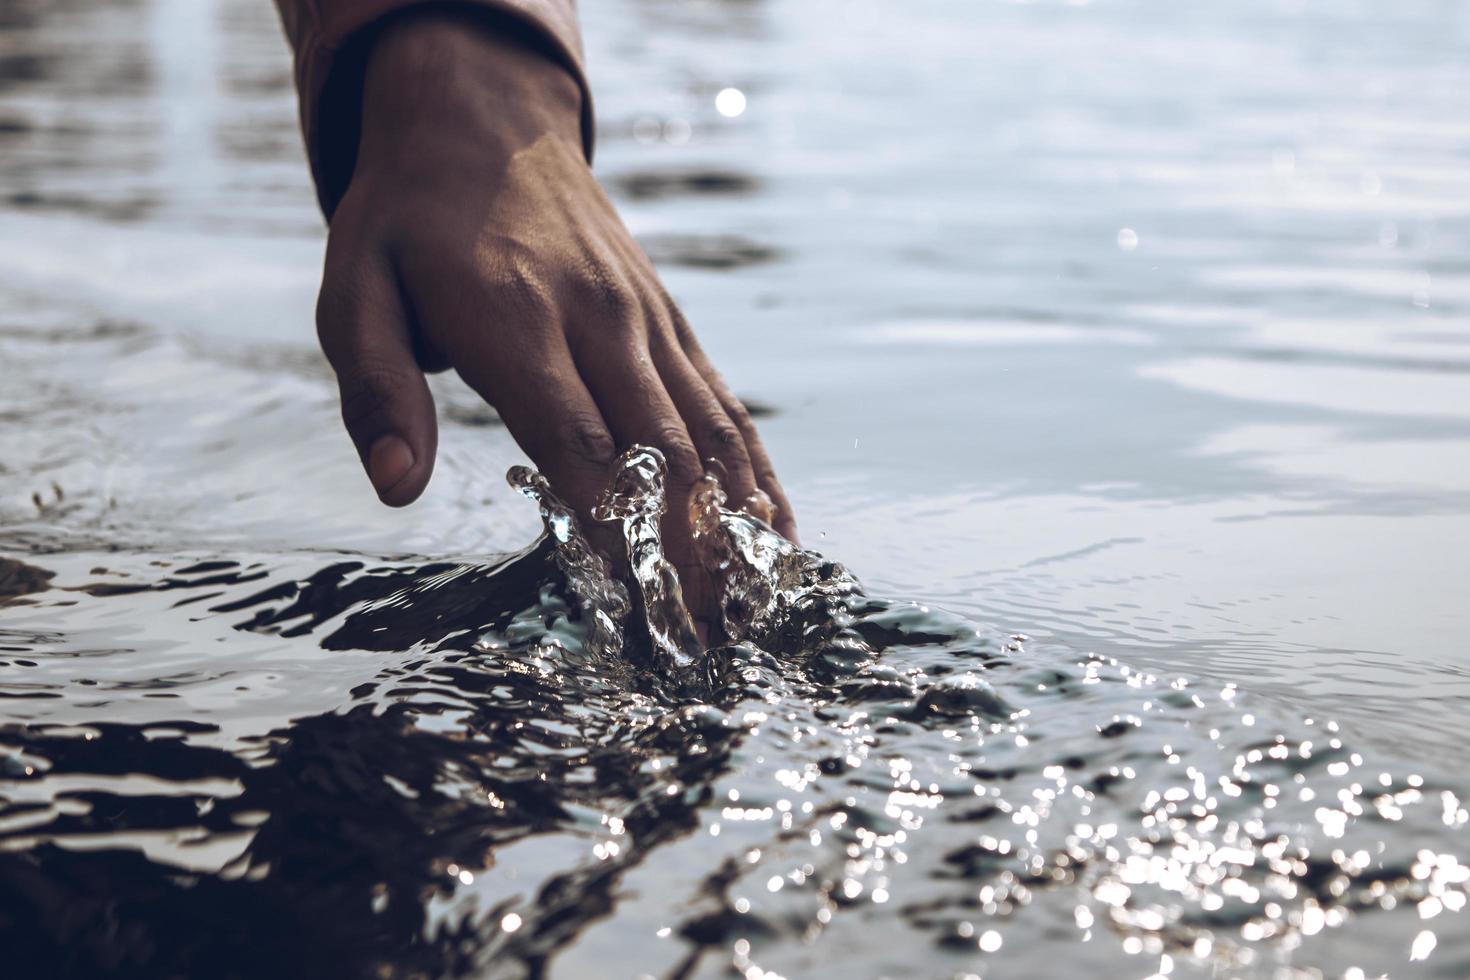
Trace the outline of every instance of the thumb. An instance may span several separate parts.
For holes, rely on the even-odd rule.
[[[318,304],[317,318],[320,343],[338,378],[343,421],[379,499],[390,506],[404,506],[418,498],[430,479],[437,447],[437,428],[433,400],[414,354],[408,321],[391,270],[384,266],[335,271],[329,264]]]

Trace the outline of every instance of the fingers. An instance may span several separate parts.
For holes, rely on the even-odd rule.
[[[391,506],[404,506],[420,496],[432,473],[437,447],[437,425],[432,397],[414,355],[409,326],[395,280],[388,265],[361,260],[347,267],[328,262],[316,313],[320,343],[338,378],[343,421],[379,499]]]
[[[744,435],[701,375],[690,362],[683,349],[669,332],[670,336],[652,343],[652,354],[658,373],[685,425],[701,460],[715,458],[726,471],[722,477],[731,507],[737,509],[758,488]]]
[[[655,277],[646,257],[631,238],[614,236],[606,241],[608,247],[621,253],[630,268],[643,270],[627,281],[606,273],[593,276],[582,292],[590,307],[601,314],[588,319],[603,321],[598,337],[629,340],[652,355],[654,369],[682,426],[693,445],[698,459],[692,470],[694,480],[703,475],[703,461],[714,457],[723,467],[722,481],[732,507],[739,508],[757,488],[744,436],[701,375],[688,360],[676,331],[682,316]],[[652,383],[646,367],[635,368],[642,384]],[[687,493],[670,494],[670,502],[687,500]],[[669,459],[672,478],[675,461]],[[629,319],[636,316],[630,331]],[[675,427],[666,421],[664,428]]]
[[[670,304],[677,337],[690,363],[703,379],[728,417],[742,434],[755,485],[769,496],[776,509],[773,528],[793,543],[800,544],[793,510],[776,475],[775,470],[752,418],[742,402],[734,396],[703,350],[682,315]]]
[[[577,363],[587,386],[597,401],[619,448],[639,444],[659,448],[666,460],[666,515],[662,523],[665,556],[676,566],[687,608],[701,621],[717,614],[714,589],[695,552],[688,515],[688,501],[695,483],[705,471],[689,427],[652,357],[643,324],[605,320],[600,324],[590,325],[577,352]]]
[[[656,447],[664,454],[667,470],[666,484],[671,513],[680,510],[695,482],[704,472],[697,449],[683,418],[653,361],[640,326],[606,325],[602,331],[592,334],[579,352],[577,363],[583,379],[600,407],[619,448],[639,444]]]
[[[415,311],[437,349],[471,388],[496,409],[508,431],[560,496],[576,511],[586,516],[606,484],[616,448],[601,413],[574,366],[554,297],[529,257],[510,247],[499,250],[483,247],[444,254],[425,249],[406,250],[398,259],[402,278],[407,283]]]
[[[482,330],[468,351],[458,352],[455,359],[460,375],[488,402],[493,404],[513,437],[564,500],[581,514],[588,514],[608,482],[617,447],[600,410],[578,372],[564,343],[548,343],[537,351],[523,350],[519,356],[487,350],[489,338]]]

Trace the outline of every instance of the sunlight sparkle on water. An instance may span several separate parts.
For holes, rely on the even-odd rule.
[[[747,105],[747,98],[741,90],[732,87],[728,87],[721,90],[716,96],[715,105],[720,114],[728,118],[736,118],[744,113]]]

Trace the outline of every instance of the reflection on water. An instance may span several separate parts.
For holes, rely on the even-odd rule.
[[[913,2],[903,8],[849,0],[609,0],[583,9],[602,118],[599,169],[734,387],[755,402],[811,544],[860,573],[869,594],[834,589],[788,605],[745,641],[693,652],[670,684],[634,615],[623,648],[586,599],[597,577],[537,533],[535,510],[497,478],[517,457],[494,417],[456,385],[435,382],[443,417],[439,473],[425,501],[402,514],[379,509],[358,472],[309,328],[322,239],[297,140],[285,50],[266,0],[65,0],[0,8],[0,931],[10,964],[65,962],[72,975],[523,975],[1466,976],[1467,782],[1462,768],[1470,566],[1470,424],[1466,14],[1460,3],[1258,0],[1223,5]],[[736,117],[715,104],[727,87],[747,96]]]
[[[801,555],[749,519],[727,513],[734,644],[649,658],[647,640],[623,648],[628,598],[542,487],[547,534],[534,548],[496,564],[332,564],[294,579],[257,562],[200,561],[135,580],[99,564],[73,585],[13,560],[6,565],[7,622],[0,867],[8,957],[49,972],[232,975],[288,971],[304,975],[537,974],[555,953],[565,975],[602,975],[610,964],[682,975],[805,975],[847,952],[878,976],[957,971],[1097,973],[1271,973],[1294,962],[1375,973],[1436,953],[1451,975],[1470,964],[1467,947],[1440,921],[1465,907],[1470,868],[1458,860],[1469,813],[1445,776],[1365,759],[1334,722],[1280,714],[1238,689],[1154,676],[1114,660],[993,633],[923,606],[870,599],[812,555],[808,573],[782,569]],[[190,637],[205,653],[91,643],[36,628],[37,619],[101,625],[146,594],[161,634]],[[650,633],[679,608],[655,574],[641,580]],[[658,514],[658,481],[631,486],[610,514]],[[751,606],[748,575],[764,576],[766,605]]]

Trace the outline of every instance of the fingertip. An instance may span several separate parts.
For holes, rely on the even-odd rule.
[[[425,480],[414,479],[414,472],[418,459],[412,448],[405,439],[393,432],[379,437],[373,444],[369,452],[367,463],[367,472],[377,494],[382,502],[390,506],[399,507],[409,504],[421,494]]]
[[[740,506],[742,511],[764,523],[773,525],[776,515],[776,508],[769,495],[758,489],[748,495]]]

